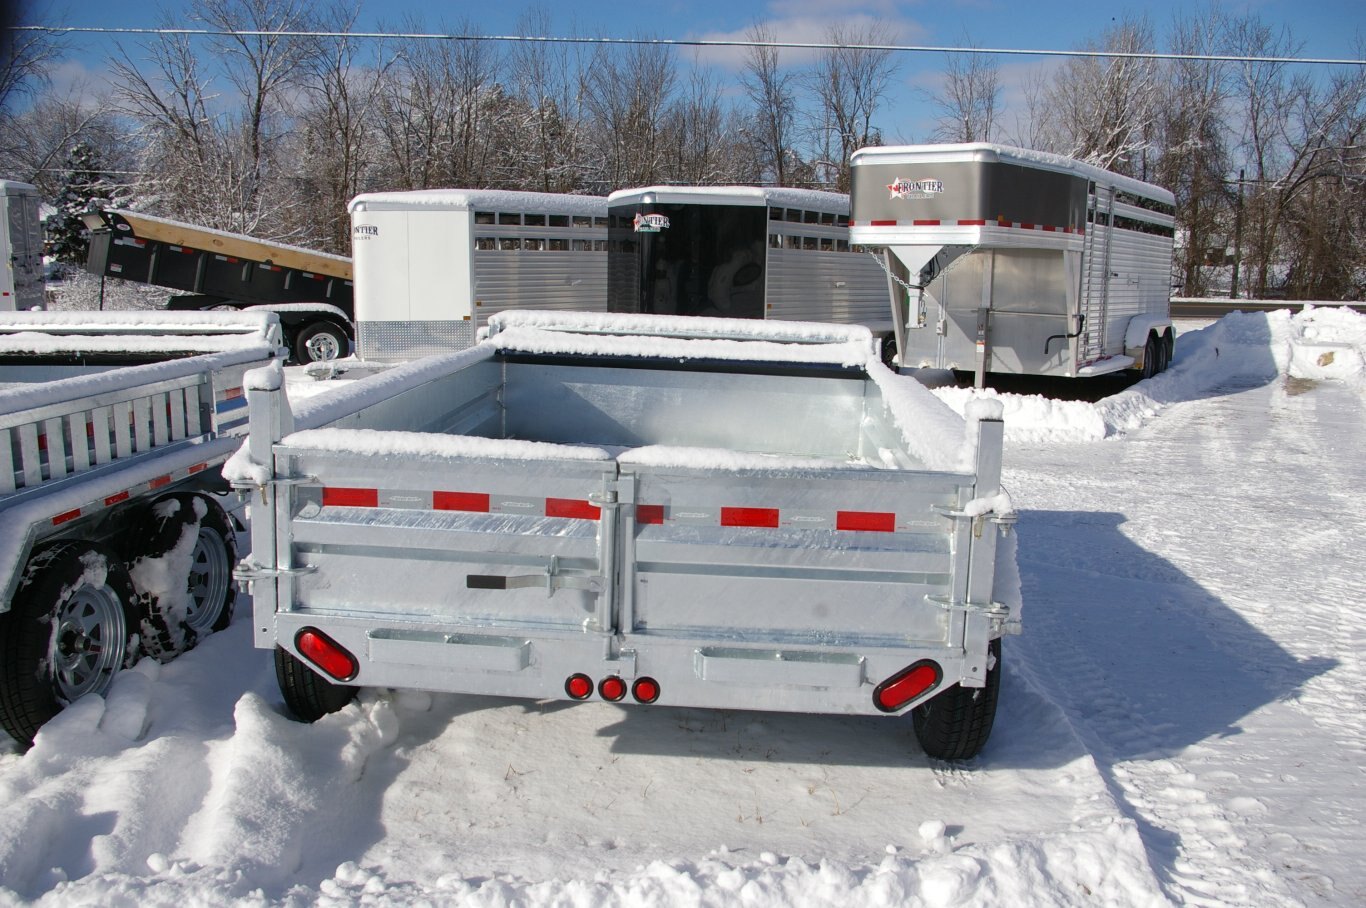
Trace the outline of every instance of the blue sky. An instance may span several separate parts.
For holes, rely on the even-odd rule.
[[[414,17],[429,31],[455,30],[469,22],[485,35],[515,34],[519,17],[537,5],[548,12],[554,34],[681,39],[739,39],[755,22],[765,22],[779,40],[822,41],[832,21],[854,26],[875,21],[889,25],[900,44],[951,45],[1032,49],[1074,49],[1095,38],[1139,4],[1050,0],[779,0],[605,0],[547,3],[517,0],[490,3],[447,0],[362,0],[362,30],[397,30]],[[1221,5],[1228,12],[1252,11],[1268,24],[1287,27],[1301,44],[1300,56],[1361,59],[1366,53],[1366,2],[1359,0],[1246,0]],[[90,27],[152,27],[163,23],[163,10],[175,25],[195,26],[186,13],[194,4],[180,0],[122,3],[105,0],[35,0],[28,5],[48,24]],[[890,140],[922,140],[930,124],[925,93],[935,85],[944,61],[941,54],[898,54],[899,67],[884,126]],[[112,42],[100,36],[72,35],[73,53],[58,78],[70,82],[86,75],[98,85]],[[1059,58],[1007,57],[998,59],[1008,102],[1024,72],[1056,64]],[[1161,43],[1175,14],[1192,6],[1181,0],[1151,0],[1143,5]],[[740,51],[706,51],[706,60],[728,78],[738,67]],[[784,52],[784,60],[797,61],[797,52]],[[131,48],[138,38],[124,37]]]

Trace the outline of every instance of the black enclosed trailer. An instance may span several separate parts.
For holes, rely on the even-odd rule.
[[[92,233],[86,270],[95,274],[185,291],[169,298],[169,310],[198,310],[228,307],[240,309],[264,307],[277,313],[292,356],[300,362],[333,359],[347,354],[354,334],[353,280],[351,259],[129,211],[101,210],[83,216]]]

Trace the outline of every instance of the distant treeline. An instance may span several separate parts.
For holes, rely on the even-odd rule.
[[[1168,187],[1178,199],[1178,256],[1172,282],[1185,296],[1227,291],[1235,279],[1239,296],[1358,300],[1366,296],[1366,67],[1251,61],[1295,56],[1300,47],[1288,30],[1207,9],[1184,14],[1159,39],[1147,19],[1125,18],[1083,49],[1121,52],[1116,57],[1071,57],[1033,69],[1009,106],[998,59],[970,48],[944,55],[940,86],[928,95],[938,120],[928,135],[904,136],[887,99],[902,60],[894,50],[857,49],[896,43],[888,28],[831,26],[826,50],[803,53],[775,46],[771,25],[755,24],[738,73],[705,67],[669,45],[311,37],[287,34],[158,35],[126,40],[108,62],[109,84],[59,93],[47,77],[74,38],[57,32],[8,31],[0,83],[0,176],[37,182],[60,208],[53,235],[59,255],[76,260],[82,255],[77,212],[88,204],[121,204],[208,226],[349,255],[347,202],[365,191],[454,187],[593,193],[655,183],[792,185],[848,191],[850,154],[860,146],[918,141],[996,141],[1065,154]],[[195,26],[218,32],[351,32],[360,3],[325,6],[301,0],[198,0]],[[390,32],[478,35],[471,21],[431,28],[414,19],[390,28]],[[525,14],[518,34],[557,34],[546,10]],[[1155,52],[1240,58],[1220,61],[1144,57]]]

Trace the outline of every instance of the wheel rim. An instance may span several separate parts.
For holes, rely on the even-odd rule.
[[[327,332],[321,332],[311,337],[306,341],[305,346],[310,359],[315,362],[332,360],[338,358],[340,354],[340,345],[335,337]]]
[[[62,699],[70,702],[87,693],[103,691],[124,661],[126,642],[126,631],[123,605],[116,593],[107,586],[97,588],[86,585],[75,590],[56,616],[57,630],[54,640],[52,664],[57,688]]]
[[[192,562],[189,574],[189,588],[190,600],[187,607],[186,623],[197,632],[211,629],[217,620],[231,582],[231,567],[224,540],[217,531],[209,527],[201,526],[192,553]]]

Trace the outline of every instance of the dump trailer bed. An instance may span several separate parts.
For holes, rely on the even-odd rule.
[[[257,646],[276,649],[286,699],[301,716],[314,717],[346,702],[347,686],[369,685],[557,699],[880,715],[920,710],[937,696],[966,696],[995,709],[997,637],[1018,629],[1018,614],[992,597],[997,536],[1012,517],[1000,487],[1001,424],[998,410],[964,422],[922,388],[882,367],[871,334],[863,327],[644,316],[507,313],[490,321],[491,337],[467,351],[411,363],[354,384],[292,413],[276,373],[251,377],[251,438],[226,471],[253,499],[253,554],[238,573],[253,585]],[[922,735],[928,751],[962,757],[985,742],[980,715],[973,731],[955,727],[953,747]]]

